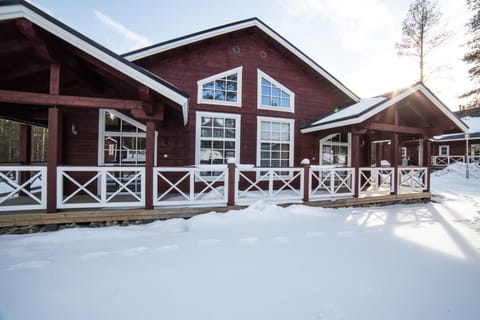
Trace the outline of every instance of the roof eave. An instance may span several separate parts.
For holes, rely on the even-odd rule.
[[[8,3],[0,7],[0,21],[24,18],[29,20],[42,28],[90,55],[94,56],[114,69],[148,87],[171,100],[181,106],[185,125],[188,120],[188,96],[181,94],[157,81],[149,77],[122,61],[121,57],[116,57],[98,48],[87,41],[82,39],[63,27],[63,23],[56,23],[51,20],[57,21],[45,13],[39,14],[36,10],[41,11],[35,7],[35,9],[29,8],[29,4],[21,2],[13,4]],[[48,16],[50,19],[43,16]]]

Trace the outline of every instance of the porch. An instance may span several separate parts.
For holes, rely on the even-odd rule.
[[[30,211],[41,212],[47,211],[47,196],[55,198],[55,210],[122,209],[155,208],[167,212],[175,208],[196,208],[246,206],[258,200],[272,201],[279,204],[294,203],[305,203],[325,206],[335,203],[345,206],[354,206],[383,200],[393,202],[398,199],[417,198],[428,199],[430,195],[429,190],[429,172],[427,167],[362,167],[358,168],[310,165],[306,160],[301,167],[279,168],[264,168],[251,165],[237,165],[233,163],[225,165],[186,167],[153,167],[152,186],[148,187],[145,167],[117,167],[95,166],[86,167],[70,166],[57,166],[55,189],[47,183],[47,166],[0,166],[0,212],[5,213],[26,212]],[[56,194],[51,194],[56,188]]]

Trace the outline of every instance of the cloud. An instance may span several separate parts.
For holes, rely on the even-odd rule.
[[[93,12],[95,16],[101,23],[120,37],[120,42],[115,41],[116,50],[121,51],[127,51],[147,46],[152,43],[147,37],[140,35],[129,29],[122,24],[116,21],[109,16],[94,8]]]

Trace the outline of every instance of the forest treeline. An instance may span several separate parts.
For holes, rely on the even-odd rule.
[[[20,124],[17,122],[0,119],[0,163],[15,163],[19,162],[19,151],[20,147],[19,143],[20,135]],[[31,145],[31,162],[45,162],[47,159],[47,148],[48,138],[47,129],[35,126],[32,126],[31,135],[32,140]]]

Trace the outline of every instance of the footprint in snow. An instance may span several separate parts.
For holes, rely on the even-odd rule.
[[[149,248],[141,246],[140,247],[136,247],[128,249],[121,251],[121,254],[124,256],[132,256],[139,255],[145,252]]]
[[[252,245],[259,241],[259,238],[255,237],[251,237],[247,238],[243,238],[238,241],[242,244],[248,245]]]
[[[180,248],[179,247],[178,245],[166,245],[159,247],[155,248],[155,251],[158,252],[169,252],[176,251]]]
[[[214,239],[203,239],[205,240],[201,240],[197,243],[201,246],[210,246],[215,245],[223,241],[224,240]]]
[[[13,265],[8,268],[7,270],[11,271],[12,270],[18,270],[33,269],[42,268],[46,266],[51,263],[50,261],[46,260],[35,260],[33,261],[29,261],[16,264]]]

